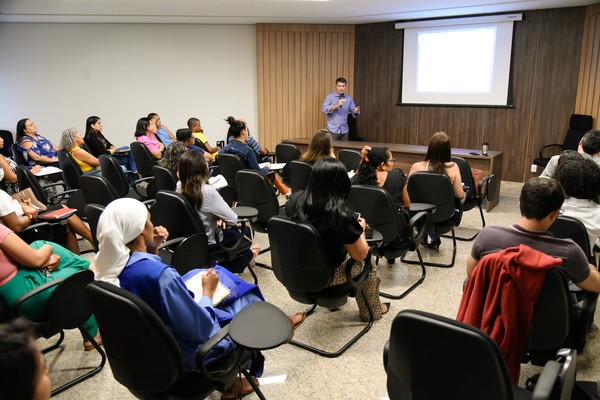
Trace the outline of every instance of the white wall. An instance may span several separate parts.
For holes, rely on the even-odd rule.
[[[58,144],[61,132],[72,125],[84,131],[86,117],[97,114],[104,123],[103,132],[114,145],[127,145],[132,141],[137,119],[151,112],[159,113],[163,123],[173,131],[185,126],[188,118],[194,116],[201,120],[210,143],[224,139],[228,127],[224,120],[227,115],[242,116],[248,120],[251,130],[257,133],[256,33],[253,25],[42,24],[1,23],[0,28],[0,129],[7,129],[15,133],[16,122],[21,118],[30,117],[37,125],[40,133]]]

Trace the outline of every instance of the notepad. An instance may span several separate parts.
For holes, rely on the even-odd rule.
[[[206,270],[193,276],[185,282],[186,286],[194,295],[194,300],[198,303],[203,296],[202,277],[206,274]],[[229,288],[219,281],[215,290],[214,294],[212,298],[212,303],[215,308],[218,305],[225,299],[229,296],[231,292]]]
[[[44,213],[39,215],[38,218],[43,219],[59,219],[69,217],[74,214],[77,210],[72,208],[64,207],[66,208],[61,208],[53,211]]]

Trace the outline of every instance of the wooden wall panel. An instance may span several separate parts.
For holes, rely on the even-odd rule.
[[[310,137],[317,130],[325,127],[325,118],[321,112],[321,105],[326,95],[335,89],[335,78],[342,76],[349,80],[348,93],[354,97],[354,75],[355,27],[351,25],[309,25],[287,24],[258,24],[257,29],[257,73],[259,112],[259,140],[269,149],[274,150],[276,144],[287,138],[302,137]]]
[[[585,19],[581,58],[581,65],[579,77],[576,109],[577,113],[592,115],[594,120],[594,125],[595,129],[600,129],[600,96],[600,3],[587,7]]]
[[[503,174],[505,180],[522,181],[530,177],[530,165],[540,145],[561,142],[568,127],[568,118],[575,110],[583,28],[586,8],[569,8],[524,12],[524,21],[516,23],[514,34],[512,87],[514,108],[485,108],[396,106],[401,75],[402,51],[402,31],[394,30],[394,22],[356,26],[355,74],[356,86],[355,101],[362,106],[362,114],[357,122],[359,135],[373,141],[426,145],[432,133],[442,130],[450,134],[453,146],[479,149],[484,139],[490,143],[490,149],[505,152]]]

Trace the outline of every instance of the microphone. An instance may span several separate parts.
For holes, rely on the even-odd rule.
[[[340,99],[346,98],[345,97],[345,93],[342,93],[339,95]]]

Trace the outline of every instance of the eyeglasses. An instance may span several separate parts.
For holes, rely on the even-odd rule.
[[[385,162],[391,162],[389,163],[395,164],[396,160],[396,159],[391,158],[393,159],[389,159]]]

